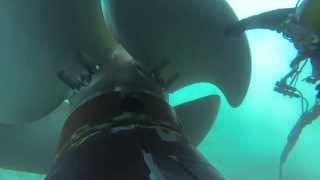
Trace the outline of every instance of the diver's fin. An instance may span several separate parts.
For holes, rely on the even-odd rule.
[[[183,128],[184,132],[188,139],[191,144],[196,145],[200,144],[203,139],[204,139],[212,127],[217,114],[219,109],[220,102],[220,98],[216,95],[212,95],[198,99],[197,100],[182,104],[175,107],[176,112],[182,123]]]

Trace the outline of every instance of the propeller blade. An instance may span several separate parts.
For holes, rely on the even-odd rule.
[[[200,144],[201,142],[207,135],[212,128],[215,119],[218,113],[220,104],[220,99],[218,95],[209,96],[205,97],[186,103],[180,105],[175,107],[175,110],[182,123],[183,129],[185,134],[189,140],[191,144],[196,145]]]
[[[0,97],[1,101],[0,106],[0,124],[8,124],[28,122],[38,120],[57,108],[68,95],[71,89],[59,79],[56,74],[60,71],[67,67],[74,75],[83,70],[79,62],[78,53],[83,52],[94,57],[91,64],[99,64],[107,59],[103,58],[115,44],[111,34],[106,25],[99,0],[30,0],[26,1],[16,0],[1,0],[0,5],[1,9],[0,14],[0,20],[2,24],[0,31]]]
[[[251,63],[248,43],[245,36],[238,38],[224,37],[224,30],[226,26],[237,21],[235,14],[225,0],[138,0],[134,1],[130,0],[103,0],[104,4],[104,11],[110,25],[117,39],[134,58],[151,67],[157,66],[165,61],[170,63],[162,75],[170,77],[175,74],[179,74],[179,78],[170,86],[170,92],[174,91],[189,84],[199,82],[209,82],[215,84],[223,91],[229,102],[233,106],[238,106],[242,101],[247,91],[249,83],[251,71]]]

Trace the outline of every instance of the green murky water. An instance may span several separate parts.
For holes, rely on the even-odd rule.
[[[291,99],[282,96],[273,91],[274,84],[278,80],[286,73],[289,68],[288,64],[295,55],[295,51],[292,45],[275,32],[255,30],[247,33],[249,38],[253,61],[252,66],[252,77],[249,91],[242,105],[238,108],[231,108],[223,98],[221,108],[215,124],[207,137],[199,147],[199,149],[209,160],[209,161],[221,171],[227,179],[234,180],[275,180],[277,176],[279,156],[288,134],[300,114],[299,100]],[[285,168],[285,180],[320,180],[320,175],[319,167],[320,159],[320,148],[319,143],[320,135],[319,131],[320,127],[320,121],[314,123],[305,129],[301,138],[291,155]],[[263,11],[276,8],[293,6],[296,1],[272,0],[251,1],[250,7],[243,5],[241,0],[228,0],[237,13],[240,18]],[[210,84],[200,83],[181,90],[170,96],[170,103],[174,105],[197,98],[211,94],[219,94],[223,96],[219,90]],[[38,180],[43,179],[43,176],[21,172],[17,172],[8,170],[0,170],[0,180]],[[304,83],[300,83],[300,87],[312,103],[314,94],[313,87]],[[310,66],[305,71],[303,75],[306,76],[310,73]]]

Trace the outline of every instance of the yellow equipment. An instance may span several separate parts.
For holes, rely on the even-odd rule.
[[[297,8],[297,16],[298,16],[301,23],[307,28],[315,32],[320,32],[320,1],[318,0],[304,0]]]

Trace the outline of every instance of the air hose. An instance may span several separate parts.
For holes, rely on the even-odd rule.
[[[315,104],[310,110],[303,113],[298,120],[294,127],[291,131],[287,139],[287,143],[283,150],[281,154],[280,160],[279,171],[279,180],[282,180],[283,178],[283,168],[286,161],[287,160],[290,153],[297,142],[302,132],[305,127],[313,122],[320,114],[320,101],[318,98]]]

